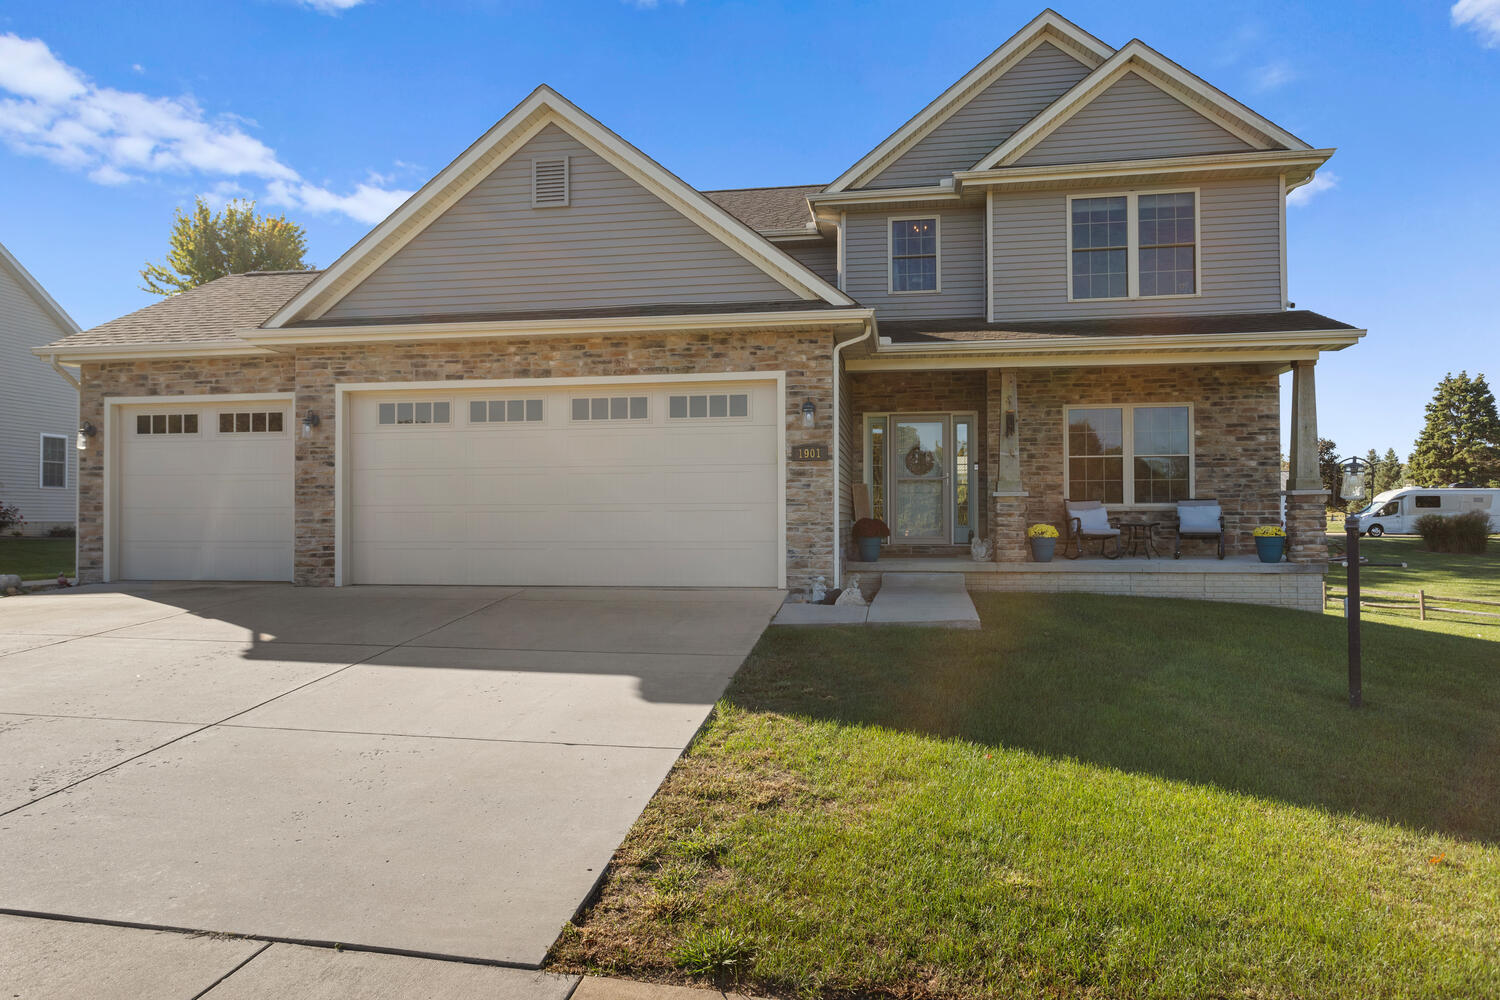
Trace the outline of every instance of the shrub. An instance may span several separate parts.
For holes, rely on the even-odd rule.
[[[1484,553],[1487,549],[1489,530],[1489,517],[1485,511],[1472,511],[1461,515],[1447,516],[1432,514],[1424,515],[1416,521],[1415,528],[1429,551],[1471,554]]]
[[[67,538],[76,537],[76,528],[72,525],[56,525],[49,529],[47,533],[48,537],[57,538]]]
[[[14,526],[25,523],[18,507],[0,501],[0,531],[4,531]]]

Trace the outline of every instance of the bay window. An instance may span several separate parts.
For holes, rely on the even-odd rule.
[[[1070,300],[1139,298],[1192,295],[1198,293],[1199,279],[1197,195],[1195,191],[1068,197],[1068,292]]]
[[[1193,450],[1192,411],[1189,405],[1120,405],[1068,407],[1065,443],[1065,494],[1071,500],[1097,500],[1110,505],[1143,505],[1170,504],[1193,497]]]

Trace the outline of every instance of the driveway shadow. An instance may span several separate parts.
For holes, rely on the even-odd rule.
[[[912,628],[771,629],[731,684],[726,699],[742,708],[889,728],[1069,758],[1483,841],[1500,843],[1500,643],[1468,638],[1367,621],[1363,628],[1365,708],[1347,708],[1345,626],[1343,619],[1270,608],[1172,600],[1106,598],[1087,595],[974,595],[985,626],[979,633]]]

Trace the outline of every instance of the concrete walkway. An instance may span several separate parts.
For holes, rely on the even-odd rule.
[[[892,625],[897,624],[972,629],[981,628],[976,608],[968,594],[962,574],[942,573],[887,573],[882,576],[881,589],[869,606],[798,604],[784,604],[772,621],[772,625]]]

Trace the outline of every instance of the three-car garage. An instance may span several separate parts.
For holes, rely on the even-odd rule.
[[[106,529],[107,574],[110,579],[289,580],[293,577],[296,525],[296,441],[334,435],[335,513],[331,525],[339,582],[365,584],[775,587],[784,582],[784,389],[780,375],[710,379],[519,380],[338,386],[335,417],[304,427],[290,394],[134,403],[111,399],[114,446],[109,453]]]

